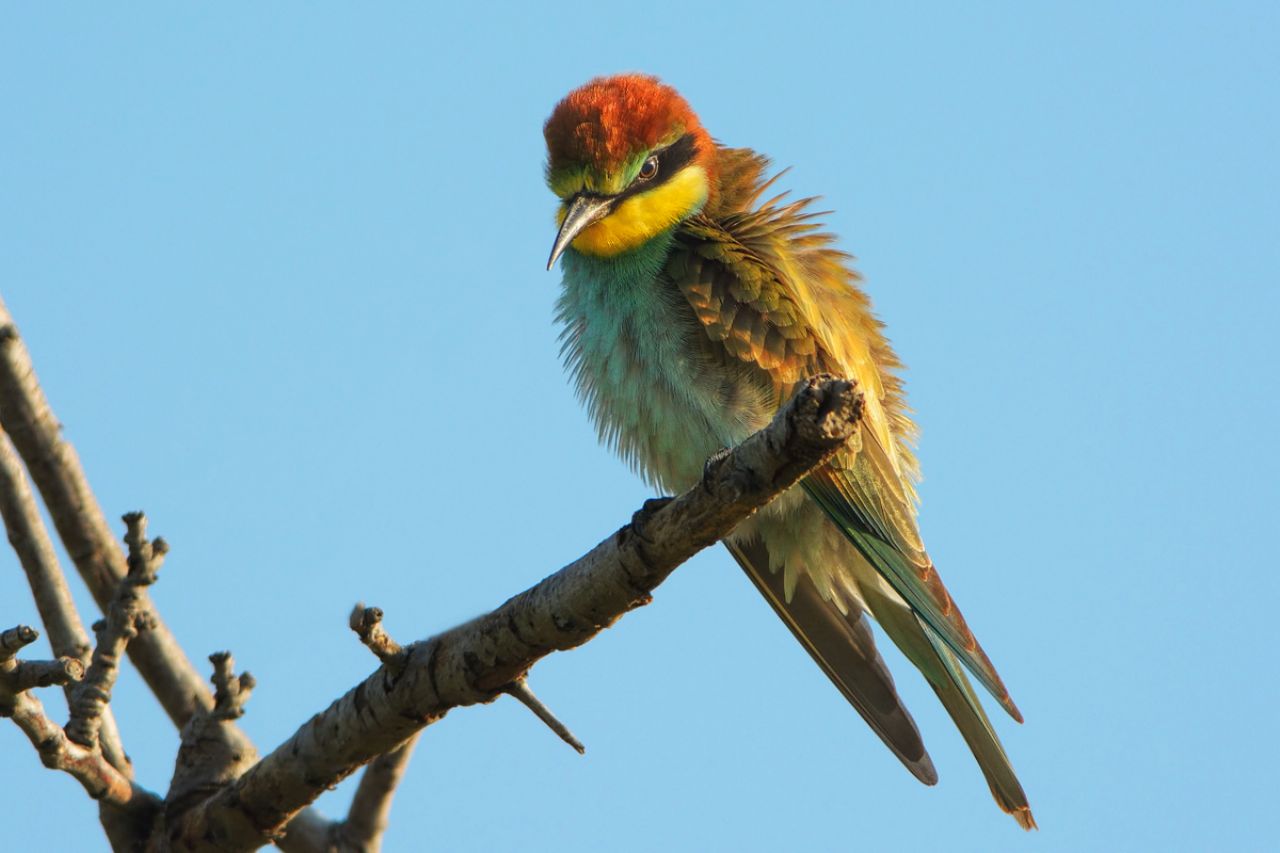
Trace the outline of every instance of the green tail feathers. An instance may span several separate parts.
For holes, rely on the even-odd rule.
[[[940,582],[935,583],[944,601],[938,601],[938,593],[921,579],[921,572],[935,571],[922,551],[923,567],[915,565],[894,543],[894,536],[862,503],[858,491],[843,472],[823,471],[803,481],[803,487],[875,570],[885,579],[929,628],[933,636],[944,643],[1015,720],[1022,723],[1022,717],[991,662],[979,645]]]
[[[1027,830],[1037,828],[1024,791],[994,729],[958,660],[949,647],[925,621],[900,603],[867,590],[867,603],[877,621],[909,660],[924,674],[973,753],[998,805]]]

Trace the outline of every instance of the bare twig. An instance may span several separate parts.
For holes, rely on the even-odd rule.
[[[9,540],[25,573],[55,656],[74,658],[87,665],[90,656],[91,646],[49,536],[41,519],[21,465],[7,436],[0,434],[0,508]],[[100,739],[104,754],[113,766],[131,778],[134,772],[121,744],[114,718],[108,708],[104,713]],[[71,690],[67,689],[67,699],[71,701]]]
[[[3,517],[8,538],[27,576],[37,608],[55,654],[80,658],[87,662],[91,646],[58,563],[54,547],[45,529],[19,461],[8,439],[5,435],[0,441],[0,513]]]
[[[396,789],[407,767],[413,750],[420,736],[416,733],[399,746],[376,757],[365,767],[345,821],[334,824],[331,837],[334,848],[341,853],[376,853],[380,850],[382,837],[388,825],[390,810]]]
[[[244,714],[244,707],[255,684],[254,679],[247,673],[235,676],[234,661],[229,651],[212,653],[208,658],[213,665],[211,680],[215,687],[215,703],[212,709],[198,713],[183,729],[173,777],[165,801],[166,821],[176,820],[185,812],[241,775],[258,760],[257,750],[233,721]],[[262,844],[274,839],[264,837]],[[311,847],[304,849],[314,850],[323,848]]]
[[[334,853],[336,847],[335,834],[342,825],[342,821],[332,821],[327,819],[314,808],[307,808],[291,819],[283,831],[272,838],[273,843],[284,853]]]
[[[529,687],[525,678],[519,678],[502,688],[502,692],[506,693],[516,699],[531,711],[561,739],[580,754],[585,754],[585,747],[572,733],[536,696]]]
[[[361,603],[356,604],[349,618],[349,627],[359,636],[361,640],[380,661],[385,664],[399,663],[402,658],[402,646],[388,635],[382,625],[383,611],[376,607],[366,607]]]
[[[50,661],[18,661],[13,673],[12,689],[15,693],[37,688],[55,685],[64,686],[80,681],[84,675],[83,663],[74,658],[61,658]]]
[[[126,570],[125,559],[90,488],[74,449],[60,435],[60,426],[36,378],[30,356],[3,301],[0,301],[0,424],[12,440],[43,500],[69,556],[104,612]],[[212,706],[212,698],[202,678],[166,626],[160,620],[127,648],[141,675],[176,725],[181,726],[198,710]]]
[[[70,708],[71,714],[66,729],[70,739],[84,746],[93,747],[97,744],[104,711],[110,701],[122,655],[130,642],[154,624],[156,618],[144,593],[145,588],[155,582],[159,568],[168,549],[163,539],[146,540],[146,517],[140,511],[123,516],[127,527],[125,539],[129,549],[128,570],[107,609],[106,619],[96,625],[98,636],[85,680],[74,692]]]
[[[546,654],[582,645],[629,610],[647,603],[651,593],[681,562],[731,532],[738,524],[836,452],[852,434],[861,416],[862,399],[852,382],[822,376],[804,384],[771,424],[705,469],[703,483],[671,501],[651,504],[627,525],[583,557],[484,616],[403,650],[406,660],[400,677],[392,679],[382,668],[305,724],[287,741],[229,785],[187,812],[169,831],[173,850],[208,851],[247,851],[271,839],[290,817],[331,785],[457,707],[490,701]]]
[[[256,685],[256,681],[250,673],[244,672],[238,676],[234,674],[234,660],[229,650],[210,654],[209,659],[214,666],[214,673],[211,680],[215,687],[215,706],[212,714],[222,720],[239,719],[244,713],[244,707],[253,689]]]
[[[0,633],[0,672],[4,664],[11,666],[18,651],[37,640],[40,633],[29,626],[19,625]]]
[[[34,688],[55,685],[66,685],[81,679],[84,674],[83,664],[75,658],[62,658],[52,661],[20,661],[15,657],[20,650],[38,639],[40,633],[30,626],[19,625],[0,633],[0,701],[5,697],[11,697]]]
[[[47,717],[41,703],[27,691],[34,687],[69,684],[83,676],[83,666],[76,658],[62,658],[56,661],[18,661],[16,653],[38,637],[38,632],[27,626],[18,626],[0,633],[0,716],[10,717],[30,740],[46,767],[66,772],[78,780],[92,798],[129,813],[154,812],[159,803],[158,798],[133,784],[131,780],[108,762],[99,750],[86,748],[69,740],[62,728]]]
[[[391,805],[396,788],[406,769],[418,737],[415,733],[397,747],[374,758],[365,767],[345,820],[332,822],[329,826],[327,844],[338,853],[377,853],[388,822]],[[403,647],[386,632],[382,625],[383,611],[376,607],[367,607],[357,602],[348,619],[350,628],[379,660],[394,679],[402,671],[404,662]],[[293,835],[293,827],[290,823],[289,835]]]
[[[20,693],[7,700],[0,696],[0,715],[10,716],[31,742],[46,767],[66,772],[77,780],[92,798],[126,811],[152,813],[158,808],[159,799],[138,786],[108,762],[99,751],[85,748],[67,738],[63,729],[47,717],[40,702],[31,693]]]

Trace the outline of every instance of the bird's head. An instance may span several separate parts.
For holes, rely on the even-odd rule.
[[[598,78],[575,90],[558,103],[543,129],[548,149],[546,177],[549,186],[560,199],[559,230],[548,264],[548,269],[568,246],[585,255],[610,257],[634,250],[704,208],[715,188],[715,145],[687,103],[674,89],[649,76],[632,74]]]

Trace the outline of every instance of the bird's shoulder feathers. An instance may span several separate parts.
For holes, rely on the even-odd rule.
[[[916,464],[911,448],[915,435],[898,373],[901,365],[872,310],[848,255],[834,247],[835,238],[817,220],[824,212],[812,210],[815,197],[789,201],[785,191],[766,198],[783,172],[767,178],[768,159],[747,148],[720,148],[720,188],[713,207],[681,224],[666,266],[666,276],[683,293],[708,337],[722,347],[726,358],[748,363],[767,373],[777,389],[779,405],[796,382],[823,370],[856,378],[869,398],[868,422],[888,448],[908,486],[916,477]]]

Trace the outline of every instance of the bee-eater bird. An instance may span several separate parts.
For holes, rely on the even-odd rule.
[[[547,268],[561,259],[564,287],[557,306],[565,363],[602,439],[653,484],[671,493],[696,485],[708,457],[766,425],[799,380],[824,372],[855,378],[865,396],[865,417],[846,450],[736,529],[724,543],[753,583],[826,674],[901,762],[924,784],[935,784],[937,773],[874,642],[868,612],[927,679],[971,748],[998,804],[1027,830],[1036,827],[1025,794],[965,672],[966,667],[1019,723],[1020,712],[944,586],[922,543],[916,524],[914,427],[907,414],[898,362],[848,261],[808,208],[813,200],[785,201],[785,193],[762,201],[777,177],[765,179],[768,160],[749,149],[724,147],[713,141],[681,95],[652,76],[626,75],[595,79],[560,100],[545,125],[547,183],[560,200],[559,227]]]

